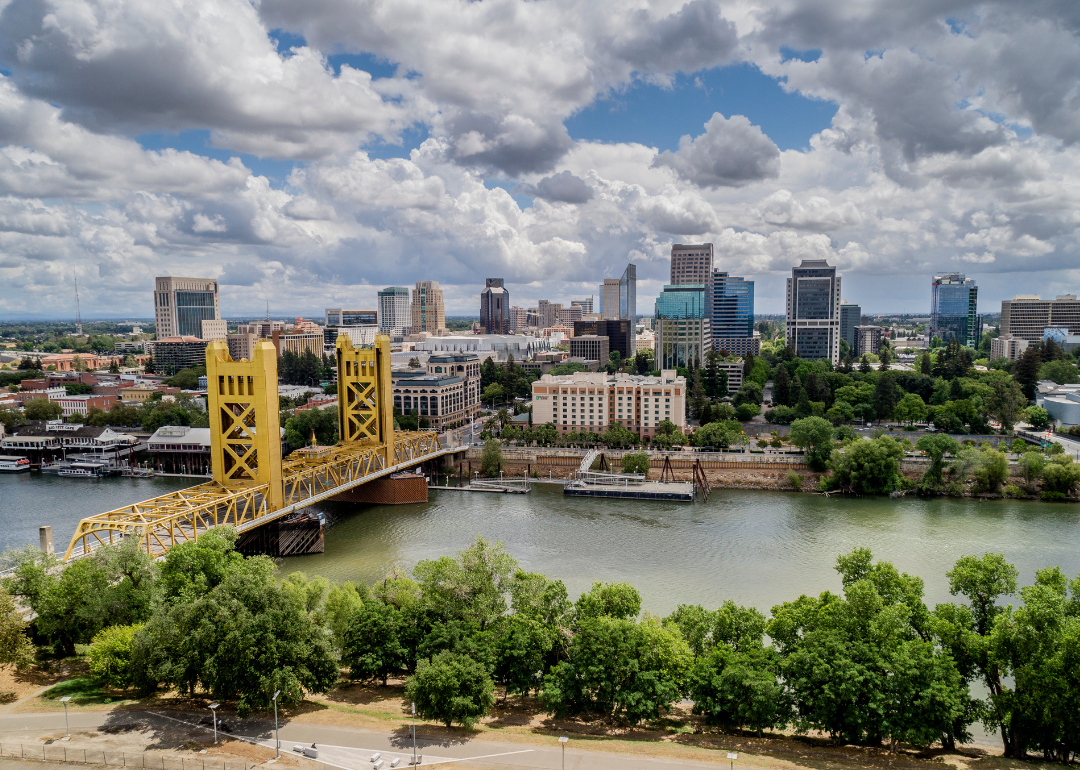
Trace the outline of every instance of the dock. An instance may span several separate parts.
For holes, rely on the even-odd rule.
[[[600,481],[587,483],[573,482],[564,485],[564,495],[573,496],[650,500],[692,502],[695,494],[694,484],[690,482],[672,482],[646,481],[624,484],[614,481],[607,483]]]
[[[519,477],[503,477],[497,478],[487,478],[473,477],[468,484],[461,486],[432,486],[428,488],[450,491],[481,492],[490,492],[508,494],[527,494],[531,489],[532,480],[527,476]]]

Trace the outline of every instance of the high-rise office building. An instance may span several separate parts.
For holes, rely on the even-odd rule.
[[[548,300],[538,300],[537,325],[541,328],[548,328],[559,324],[559,313],[562,309],[562,303],[553,303]]]
[[[1016,295],[1010,300],[1002,300],[1000,332],[1002,337],[1010,336],[1030,342],[1042,341],[1046,329],[1050,327],[1062,327],[1068,329],[1068,335],[1080,335],[1080,302],[1075,295],[1060,295],[1054,300],[1044,300],[1038,295]]]
[[[711,318],[711,329],[713,344],[716,350],[736,355],[760,354],[760,335],[755,336],[754,327],[754,282],[741,277],[730,276],[726,271],[714,270],[712,276],[711,301],[709,311]]]
[[[656,301],[654,326],[655,334],[655,366],[664,369],[674,369],[678,367],[699,367],[704,365],[706,353],[712,346],[711,319],[707,311],[705,284],[666,285]]]
[[[963,345],[977,348],[981,337],[981,319],[977,314],[977,287],[974,279],[965,279],[964,273],[954,273],[933,276],[931,299],[931,320],[927,333],[929,339],[936,335],[944,344],[955,339]]]
[[[218,284],[214,279],[175,277],[156,277],[154,294],[156,335],[158,339],[173,337],[201,338],[203,320],[220,320]]]
[[[599,286],[600,296],[600,305],[599,312],[604,319],[620,319],[620,304],[621,282],[617,277],[613,279],[605,279],[603,283]]]
[[[628,320],[632,322],[636,321],[636,267],[633,263],[629,263],[619,280],[619,318]]]
[[[671,251],[671,284],[701,284],[709,287],[712,279],[714,252],[713,243],[684,245],[680,244],[673,244]]]
[[[410,330],[413,335],[423,332],[433,335],[440,335],[446,333],[445,310],[442,291],[437,281],[417,281],[412,293],[411,316]]]
[[[480,323],[486,334],[506,334],[511,331],[509,291],[504,287],[504,278],[486,278],[485,287],[481,294],[481,308]]]
[[[840,330],[840,300],[841,278],[836,273],[836,267],[828,265],[827,260],[803,260],[799,266],[792,269],[792,277],[787,280],[786,313],[786,339],[800,357],[808,360],[827,359],[834,364],[838,363]]]
[[[593,297],[591,296],[585,299],[575,300],[571,300],[571,306],[580,306],[583,316],[593,314]]]
[[[846,342],[849,349],[854,356],[856,345],[856,337],[855,328],[861,324],[861,308],[858,304],[843,302],[842,300],[840,308],[840,338]]]
[[[325,309],[325,326],[367,326],[378,325],[378,312],[373,309]]]
[[[526,309],[516,306],[511,306],[509,313],[510,332],[515,332],[524,330],[528,325],[528,313]]]
[[[411,325],[409,293],[408,288],[395,286],[386,288],[378,292],[378,324],[381,333],[391,336],[403,335]]]

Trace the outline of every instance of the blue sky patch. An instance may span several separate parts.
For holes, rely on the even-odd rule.
[[[676,150],[680,136],[703,134],[704,125],[717,111],[728,117],[741,113],[758,126],[783,150],[808,148],[810,137],[830,126],[837,109],[836,103],[807,98],[797,93],[786,93],[777,80],[763,73],[754,65],[740,64],[711,70],[692,76],[679,75],[670,89],[639,81],[625,91],[612,94],[569,118],[565,123],[570,134],[574,139],[609,142],[637,142],[663,150]]]
[[[533,196],[514,194],[514,189],[519,183],[493,178],[488,178],[484,180],[484,184],[487,189],[501,188],[508,192],[522,210],[532,206],[533,202]]]
[[[815,49],[801,50],[793,49],[787,46],[780,46],[780,53],[782,62],[793,60],[797,60],[809,63],[817,61],[822,54],[822,49]]]

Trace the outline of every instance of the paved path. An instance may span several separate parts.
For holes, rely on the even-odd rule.
[[[296,722],[280,725],[281,751],[293,754],[293,745],[315,745],[319,748],[319,760],[333,767],[349,770],[371,767],[370,756],[379,751],[386,770],[394,758],[402,758],[397,767],[407,767],[412,754],[412,741],[408,733]],[[423,755],[423,766],[436,765],[451,768],[457,764],[496,768],[531,768],[558,770],[563,767],[561,751],[557,746],[513,743],[471,738],[432,738],[423,736],[422,727],[417,736],[417,752]],[[716,762],[693,762],[578,749],[571,738],[565,753],[565,769],[570,770],[644,770],[648,768],[729,768],[720,751],[716,753]],[[190,728],[199,724],[205,715],[158,711],[72,712],[69,716],[72,732],[136,725],[165,733],[172,726]],[[48,713],[0,715],[0,741],[37,742],[44,733],[56,738],[64,729],[64,712]],[[225,733],[273,748],[273,722],[264,717],[244,719],[224,716]],[[209,739],[211,727],[204,728]]]

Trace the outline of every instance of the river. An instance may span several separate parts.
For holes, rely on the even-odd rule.
[[[1080,572],[1080,507],[1074,504],[938,499],[852,499],[783,492],[714,490],[708,502],[672,503],[566,498],[557,485],[537,484],[528,496],[431,490],[428,504],[397,506],[323,504],[318,508],[329,517],[325,554],[279,560],[281,572],[302,571],[336,580],[376,581],[393,569],[410,570],[418,560],[448,555],[465,548],[476,535],[502,541],[524,568],[564,580],[573,598],[595,580],[632,582],[643,595],[644,610],[665,615],[681,603],[698,603],[714,609],[726,598],[767,611],[774,603],[841,587],[833,567],[837,556],[859,546],[869,546],[876,556],[924,579],[928,604],[950,600],[945,573],[961,555],[1001,552],[1020,569],[1021,584],[1031,583],[1036,568],[1059,565],[1070,578]],[[57,550],[63,552],[79,518],[194,484],[199,480],[174,478],[82,480],[35,474],[0,475],[0,550],[38,541],[38,525],[52,524]]]

